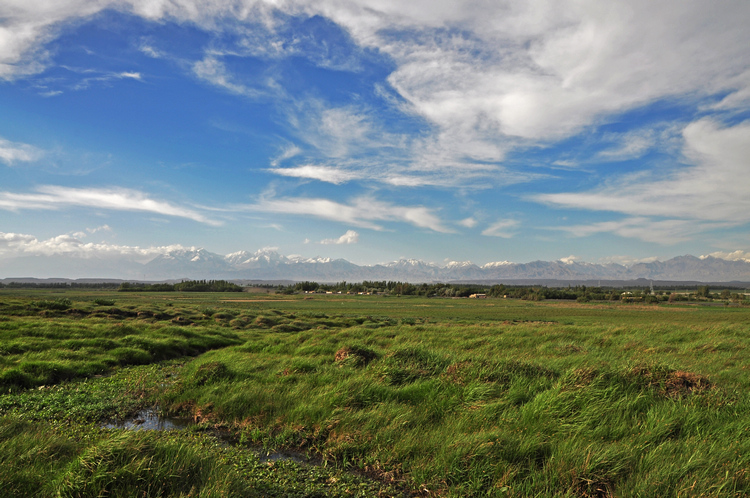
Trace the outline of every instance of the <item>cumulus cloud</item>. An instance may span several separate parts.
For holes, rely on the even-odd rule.
[[[39,159],[43,155],[43,151],[31,145],[7,140],[0,137],[0,160],[10,166],[12,166],[19,162],[31,162]]]
[[[308,216],[330,220],[355,226],[377,230],[383,230],[383,226],[376,222],[401,222],[443,233],[451,232],[434,212],[434,210],[423,206],[408,206],[396,205],[365,196],[356,198],[351,203],[346,204],[322,198],[306,198],[294,197],[286,198],[264,197],[254,204],[237,206],[236,209],[246,211],[285,214],[301,216]]]
[[[161,215],[185,218],[215,226],[223,224],[208,217],[193,209],[150,198],[147,194],[135,190],[119,188],[74,188],[48,185],[36,188],[36,193],[17,193],[0,191],[0,208],[13,211],[29,209],[44,210],[54,210],[66,207],[84,207],[123,211],[135,211],[155,213]]]
[[[6,258],[16,256],[46,256],[63,255],[84,258],[118,258],[145,263],[157,256],[171,251],[185,248],[180,245],[175,245],[143,248],[136,246],[129,246],[100,243],[85,243],[73,234],[58,235],[41,241],[33,235],[25,234],[0,232],[0,256]]]
[[[491,225],[481,232],[484,236],[492,236],[504,238],[512,238],[515,234],[515,230],[520,224],[517,220],[511,219],[501,219]]]
[[[359,239],[359,234],[353,230],[349,230],[340,237],[336,239],[327,239],[321,240],[320,244],[334,244],[338,245],[345,244],[354,244],[358,243]]]

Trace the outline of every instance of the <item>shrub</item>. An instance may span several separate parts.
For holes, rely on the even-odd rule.
[[[51,310],[65,310],[69,309],[72,305],[71,299],[65,298],[59,298],[54,300],[44,300],[34,301],[30,304],[39,308]]]

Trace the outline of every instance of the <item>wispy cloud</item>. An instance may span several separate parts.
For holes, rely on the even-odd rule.
[[[638,158],[655,146],[656,138],[654,130],[647,129],[645,130],[637,130],[630,132],[619,134],[609,134],[602,138],[606,142],[614,143],[614,145],[599,152],[598,158],[609,161],[620,161]]]
[[[351,203],[346,204],[322,198],[304,198],[296,197],[286,198],[264,197],[254,204],[237,206],[237,210],[315,217],[375,230],[384,230],[383,226],[376,222],[403,222],[422,228],[445,233],[451,232],[435,213],[433,209],[422,206],[408,206],[396,205],[365,196],[356,198]]]
[[[0,33],[0,77],[10,79],[42,70],[49,59],[44,47],[65,23],[86,18],[108,8],[121,9],[150,20],[191,24],[216,35],[231,33],[235,51],[207,50],[205,58],[192,64],[194,75],[233,94],[257,97],[268,92],[232,75],[223,59],[223,54],[260,57],[303,56],[323,67],[356,70],[357,58],[369,48],[387,56],[395,67],[387,79],[399,110],[422,121],[426,125],[400,146],[402,165],[412,167],[454,168],[453,183],[466,177],[460,173],[482,162],[500,163],[512,149],[559,140],[600,122],[603,117],[679,95],[694,101],[729,93],[715,109],[747,107],[750,82],[746,47],[750,39],[746,25],[749,7],[738,3],[727,9],[713,9],[707,2],[686,5],[610,2],[604,8],[595,1],[546,3],[541,0],[487,3],[418,1],[405,8],[402,4],[366,1],[341,4],[335,0],[237,3],[233,0],[156,2],[150,0],[54,3],[33,1],[15,5]],[[360,143],[374,137],[373,142],[393,145],[386,133],[356,107],[340,106],[321,110],[316,127],[300,126],[312,132],[307,141],[327,157],[350,158]],[[292,19],[322,17],[350,36],[354,46],[347,54],[333,49],[310,33],[303,35],[293,29]],[[602,158],[635,157],[649,148],[649,137],[631,137],[630,142],[603,152]],[[434,185],[426,175],[412,175],[405,171],[390,171],[390,175],[375,176],[399,186]],[[163,54],[145,40],[140,51],[155,58]],[[120,78],[141,78],[137,72],[112,73]],[[324,163],[321,157],[305,157],[307,163]],[[485,179],[498,176],[485,172]]]
[[[280,165],[283,162],[287,160],[300,154],[302,151],[298,146],[291,144],[283,148],[279,154],[271,160],[271,166],[276,167]]]
[[[499,237],[504,238],[512,238],[515,234],[515,229],[519,227],[520,223],[518,220],[510,219],[501,219],[491,225],[482,231],[482,235]]]
[[[469,217],[459,221],[459,225],[469,228],[472,228],[477,225],[478,221],[474,218],[473,217]]]
[[[267,171],[282,176],[317,180],[338,185],[356,179],[361,178],[361,175],[355,172],[327,166],[309,165],[302,165],[302,166],[283,168],[272,168]]]
[[[600,259],[599,262],[602,264],[617,264],[625,266],[630,266],[639,263],[651,263],[659,260],[659,258],[655,256],[643,257],[637,257],[618,255],[608,256]]]
[[[202,60],[195,62],[192,67],[193,73],[199,78],[213,85],[231,93],[251,98],[257,98],[266,95],[266,91],[251,87],[241,83],[236,82],[221,60],[215,55],[208,54]]]
[[[750,178],[747,174],[747,159],[750,155],[750,121],[726,127],[710,118],[704,118],[685,127],[683,131],[684,146],[683,153],[693,165],[674,170],[666,176],[644,173],[624,177],[594,191],[573,193],[543,194],[532,196],[533,200],[561,207],[617,212],[640,217],[665,217],[671,220],[653,222],[640,218],[633,218],[624,222],[608,222],[589,226],[602,228],[608,226],[622,235],[631,233],[645,240],[659,239],[658,231],[646,232],[634,225],[671,227],[663,232],[665,244],[683,240],[689,235],[714,227],[737,225],[750,222]],[[572,232],[581,232],[578,228],[571,227]]]
[[[358,243],[359,239],[359,235],[356,231],[352,230],[348,230],[347,232],[338,238],[334,239],[324,239],[320,241],[320,244],[328,245],[332,244],[336,245],[349,244],[354,244]]]
[[[36,188],[37,193],[26,193],[0,192],[0,208],[14,211],[31,209],[40,210],[54,210],[66,207],[87,207],[97,209],[124,211],[137,211],[154,213],[167,216],[180,217],[215,226],[222,225],[219,221],[211,219],[192,209],[167,202],[150,198],[147,194],[134,190],[118,188],[74,188],[48,185]]]
[[[10,166],[12,166],[19,162],[30,162],[38,160],[43,156],[44,152],[40,149],[31,145],[7,140],[0,137],[0,160]]]
[[[612,233],[625,238],[633,238],[664,245],[676,244],[690,240],[698,234],[712,229],[719,228],[716,224],[689,220],[673,219],[655,220],[645,217],[630,217],[622,220],[609,221],[569,226],[561,226],[549,227],[550,230],[558,230],[567,232],[578,237],[585,237],[600,233]],[[732,226],[731,222],[722,226]]]
[[[107,71],[101,71],[93,69],[84,69],[65,66],[69,71],[78,74],[87,75],[74,83],[68,85],[68,88],[75,91],[85,90],[97,84],[107,84],[113,81],[122,80],[132,80],[141,82],[145,80],[140,72],[132,71],[121,71],[117,72]],[[40,92],[41,96],[53,96],[62,92],[59,88]],[[42,89],[47,87],[43,85]]]

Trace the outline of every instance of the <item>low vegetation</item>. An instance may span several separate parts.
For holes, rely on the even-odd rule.
[[[746,360],[750,343],[750,308],[687,304],[591,303],[510,299],[440,299],[412,296],[131,292],[101,289],[5,289],[0,292],[0,470],[0,483],[6,496],[133,496],[135,490],[147,496],[510,496],[622,497],[648,496],[745,496],[750,494],[750,383]],[[101,428],[103,422],[125,419],[147,407],[197,422],[185,431],[152,432]],[[307,464],[289,460],[263,461],[262,452],[281,449],[312,460]]]

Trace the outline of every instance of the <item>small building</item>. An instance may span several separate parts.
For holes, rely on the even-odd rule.
[[[472,298],[481,299],[486,299],[488,295],[484,294],[472,294],[468,297]]]

